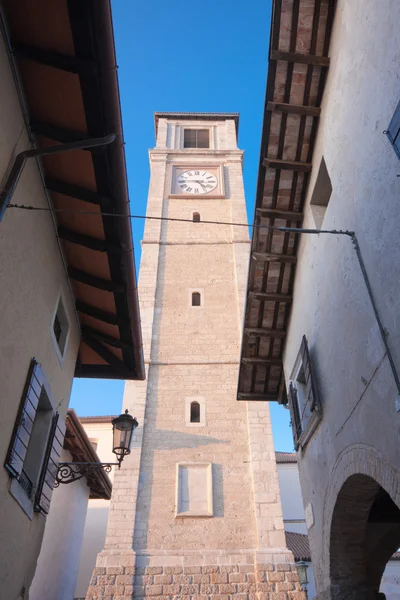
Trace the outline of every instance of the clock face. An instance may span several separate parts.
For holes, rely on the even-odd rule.
[[[218,180],[215,174],[205,170],[201,169],[199,170],[191,170],[180,173],[177,180],[178,185],[184,193],[193,194],[206,194],[212,191],[217,187]]]

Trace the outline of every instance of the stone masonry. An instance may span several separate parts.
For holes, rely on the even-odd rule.
[[[202,119],[200,115],[165,114],[158,117],[157,146],[150,151],[151,176],[147,215],[182,219],[186,222],[146,220],[139,283],[147,381],[129,382],[125,386],[124,407],[137,417],[140,425],[135,432],[132,451],[115,474],[105,547],[98,557],[87,600],[102,598],[109,600],[158,597],[164,600],[227,600],[231,598],[266,600],[303,600],[291,554],[286,548],[268,403],[262,402],[236,402],[236,392],[249,246],[247,228],[210,224],[203,221],[247,222],[242,171],[243,153],[237,147],[235,118],[231,115],[217,115]],[[218,175],[218,188],[204,197],[176,193],[176,169],[209,170]],[[185,128],[210,130],[210,149],[183,148],[183,133]],[[188,422],[188,408],[193,400],[202,408],[200,422]],[[201,306],[192,306],[191,296],[195,291],[201,294]],[[193,212],[200,213],[201,223],[193,223]]]

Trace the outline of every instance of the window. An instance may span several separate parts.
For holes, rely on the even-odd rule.
[[[201,221],[200,216],[200,214],[196,212],[194,213],[193,214],[193,222],[199,222]]]
[[[193,423],[200,423],[200,404],[196,401],[195,401],[191,403],[190,408],[190,422]]]
[[[400,159],[400,101],[397,106],[391,121],[388,128],[385,132],[398,158]]]
[[[192,295],[192,306],[201,306],[201,296],[199,292],[193,292]]]
[[[206,402],[204,397],[197,396],[195,397],[185,397],[185,425],[188,427],[197,428],[206,426]]]
[[[4,466],[12,479],[10,491],[27,514],[32,518],[33,510],[47,514],[50,507],[50,502],[62,446],[65,428],[59,420],[58,414],[54,409],[50,389],[39,364],[34,359],[31,364]]]
[[[332,192],[332,187],[330,178],[324,158],[322,157],[310,203],[311,208],[315,224],[317,228],[321,228],[325,215],[326,211]]]
[[[209,129],[184,129],[184,148],[209,148]]]
[[[176,517],[213,517],[212,473],[212,463],[178,463],[177,468],[177,480]]]
[[[321,409],[315,377],[309,352],[306,338],[304,335],[291,377],[289,388],[289,400],[294,441],[296,450],[300,446],[304,446],[312,435],[322,416]]]
[[[54,340],[61,359],[65,352],[69,329],[69,325],[66,313],[61,295],[58,301],[58,303],[56,312],[53,319],[52,328],[52,332]]]
[[[95,452],[97,452],[98,444],[98,440],[94,439],[92,439],[90,438],[89,440]]]

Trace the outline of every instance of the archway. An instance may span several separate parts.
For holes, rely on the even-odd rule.
[[[377,600],[386,597],[379,592],[382,577],[387,563],[400,544],[400,510],[383,487],[371,477],[363,474],[353,474],[346,480],[339,492],[333,513],[331,525],[330,544],[330,600]]]

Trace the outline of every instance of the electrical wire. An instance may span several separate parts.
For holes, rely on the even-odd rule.
[[[151,220],[190,223],[194,223],[192,219],[188,219],[169,217],[164,217],[145,215],[125,214],[96,211],[89,211],[70,209],[62,209],[46,207],[38,207],[14,204],[8,204],[7,209],[12,208],[30,211],[60,213],[65,213],[89,216],[100,216],[120,218]],[[196,221],[196,225],[201,224],[207,224],[229,226],[246,227],[256,229],[262,229],[273,230],[291,233],[308,233],[313,234],[326,233],[352,236],[355,232],[339,230],[324,230],[287,227],[262,224],[241,223],[207,220]]]

